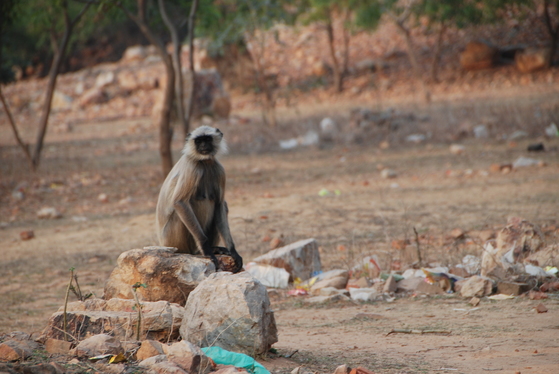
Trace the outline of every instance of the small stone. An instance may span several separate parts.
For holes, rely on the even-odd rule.
[[[381,171],[381,177],[385,179],[389,179],[396,178],[398,175],[396,171],[392,169],[385,169]]]
[[[523,283],[500,281],[497,285],[497,292],[502,294],[509,295],[513,295],[517,296],[529,291],[532,287],[530,285]]]
[[[95,335],[80,342],[75,349],[75,355],[79,357],[91,357],[104,354],[115,354],[125,353],[119,340],[112,336],[105,334],[98,334],[100,335]]]
[[[546,313],[548,310],[546,306],[542,303],[541,303],[539,304],[535,307],[535,308],[538,314],[539,313]]]
[[[24,241],[29,240],[35,237],[34,231],[32,230],[28,230],[20,232],[20,239]]]
[[[452,144],[449,149],[451,153],[457,155],[462,154],[465,152],[465,148],[463,145],[457,144]]]
[[[478,306],[479,305],[481,300],[477,297],[473,297],[469,302],[469,304],[473,306],[474,307]]]
[[[45,348],[48,353],[53,354],[68,354],[72,346],[72,343],[67,341],[49,338],[45,343]]]
[[[99,201],[103,203],[107,203],[109,200],[107,194],[103,193],[99,194],[97,198],[98,200]]]
[[[151,340],[144,340],[141,345],[136,354],[137,360],[142,361],[148,358],[164,354],[163,348],[161,343],[157,341]]]
[[[270,250],[273,250],[280,247],[284,245],[283,239],[276,237],[270,240]]]
[[[333,374],[348,374],[350,370],[347,365],[339,365],[335,370]]]
[[[396,292],[397,286],[397,282],[394,276],[390,275],[387,279],[384,285],[383,289],[383,293],[391,293]]]
[[[56,208],[52,207],[44,207],[37,212],[37,217],[40,219],[57,219],[62,217],[62,215]]]

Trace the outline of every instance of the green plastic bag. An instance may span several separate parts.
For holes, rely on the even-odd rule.
[[[201,348],[204,353],[213,360],[216,364],[231,365],[238,367],[243,368],[247,370],[253,374],[271,374],[268,370],[251,357],[247,355],[240,353],[231,352],[221,348],[221,347],[214,346],[214,347]]]

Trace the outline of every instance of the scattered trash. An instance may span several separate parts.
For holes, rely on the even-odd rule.
[[[37,217],[40,219],[58,219],[62,217],[62,215],[56,208],[52,207],[44,207],[37,212]]]
[[[295,138],[291,138],[293,139],[284,140],[280,140],[279,143],[280,148],[286,150],[292,149],[297,147],[298,145],[298,140]]]
[[[245,270],[261,282],[264,286],[269,287],[276,288],[280,288],[284,289],[288,287],[288,283],[290,275],[285,269],[272,266],[268,265],[263,265],[252,262],[245,265]]]
[[[232,365],[236,367],[244,368],[252,374],[270,374],[270,372],[253,358],[247,355],[241,353],[231,352],[217,346],[212,346],[214,347],[201,348],[205,355],[213,360],[216,364],[227,365]]]
[[[512,165],[514,167],[512,168],[529,167],[534,166],[538,166],[542,164],[543,163],[539,160],[522,156],[515,160]]]
[[[529,152],[541,152],[545,151],[545,149],[544,144],[540,142],[541,143],[537,143],[528,145],[527,150]]]
[[[550,137],[558,137],[559,135],[559,130],[556,124],[555,123],[551,123],[550,126],[546,127],[545,130],[546,135]]]
[[[489,131],[488,131],[486,126],[484,125],[479,125],[475,127],[474,127],[473,131],[476,138],[488,138],[489,136]]]
[[[420,143],[426,140],[427,139],[426,135],[420,134],[413,134],[408,136],[407,135],[406,140],[407,142]]]

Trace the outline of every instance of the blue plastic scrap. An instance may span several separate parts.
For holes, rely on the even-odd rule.
[[[263,366],[250,356],[241,353],[231,352],[219,347],[215,346],[213,347],[201,348],[205,355],[212,359],[217,364],[228,365],[232,365],[236,367],[244,368],[252,374],[270,374],[270,372]]]

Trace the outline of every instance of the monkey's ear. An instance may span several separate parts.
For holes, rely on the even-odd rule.
[[[186,141],[188,141],[190,138],[192,134],[190,133],[188,133],[186,137]]]
[[[215,128],[216,132],[217,132],[222,135],[224,134],[217,128]]]

